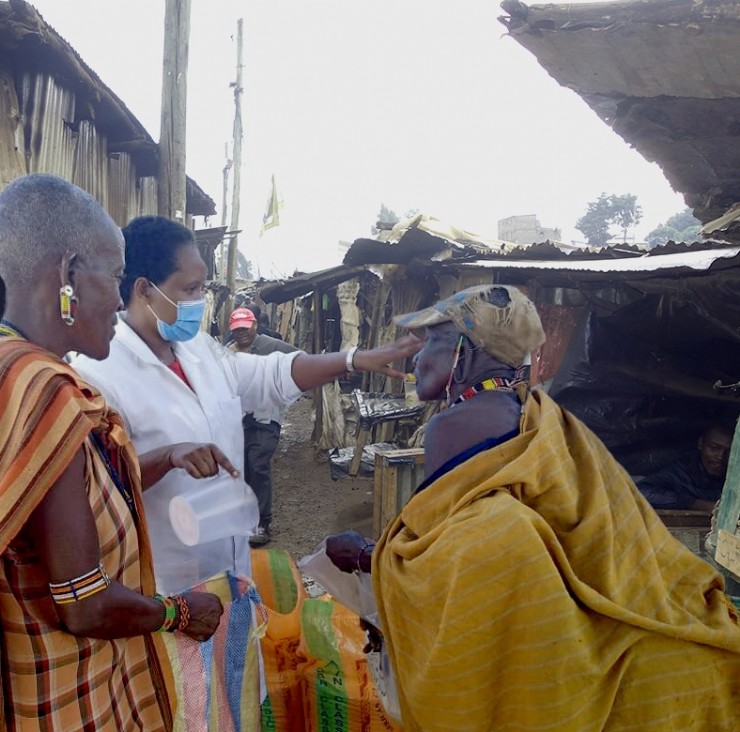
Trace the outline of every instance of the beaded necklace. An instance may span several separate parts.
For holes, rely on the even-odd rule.
[[[462,392],[453,403],[452,406],[470,399],[483,391],[494,391],[515,392],[516,381],[501,377],[491,377],[469,387]]]
[[[26,340],[30,340],[19,328],[9,321],[0,318],[0,336],[18,337]]]

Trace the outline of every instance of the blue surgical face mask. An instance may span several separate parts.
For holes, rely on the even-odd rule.
[[[174,342],[189,341],[197,335],[206,305],[206,299],[174,302],[153,283],[149,283],[178,310],[175,322],[170,324],[160,319],[149,304],[149,309],[156,319],[158,333],[165,341]]]

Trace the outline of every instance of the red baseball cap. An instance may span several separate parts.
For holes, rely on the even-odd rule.
[[[256,321],[255,315],[249,310],[245,308],[240,308],[234,310],[231,314],[229,321],[229,327],[232,331],[238,328],[250,328]]]

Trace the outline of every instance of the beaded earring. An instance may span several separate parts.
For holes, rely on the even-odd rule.
[[[75,322],[75,314],[77,303],[78,302],[73,289],[70,285],[64,285],[59,289],[60,310],[60,314],[63,322],[68,326],[73,326]]]

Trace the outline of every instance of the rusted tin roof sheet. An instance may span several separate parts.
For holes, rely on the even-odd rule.
[[[303,296],[317,289],[325,290],[333,287],[360,274],[365,270],[365,266],[353,266],[341,265],[336,267],[308,274],[301,274],[286,280],[264,286],[259,291],[260,298],[266,303],[283,303]]]

